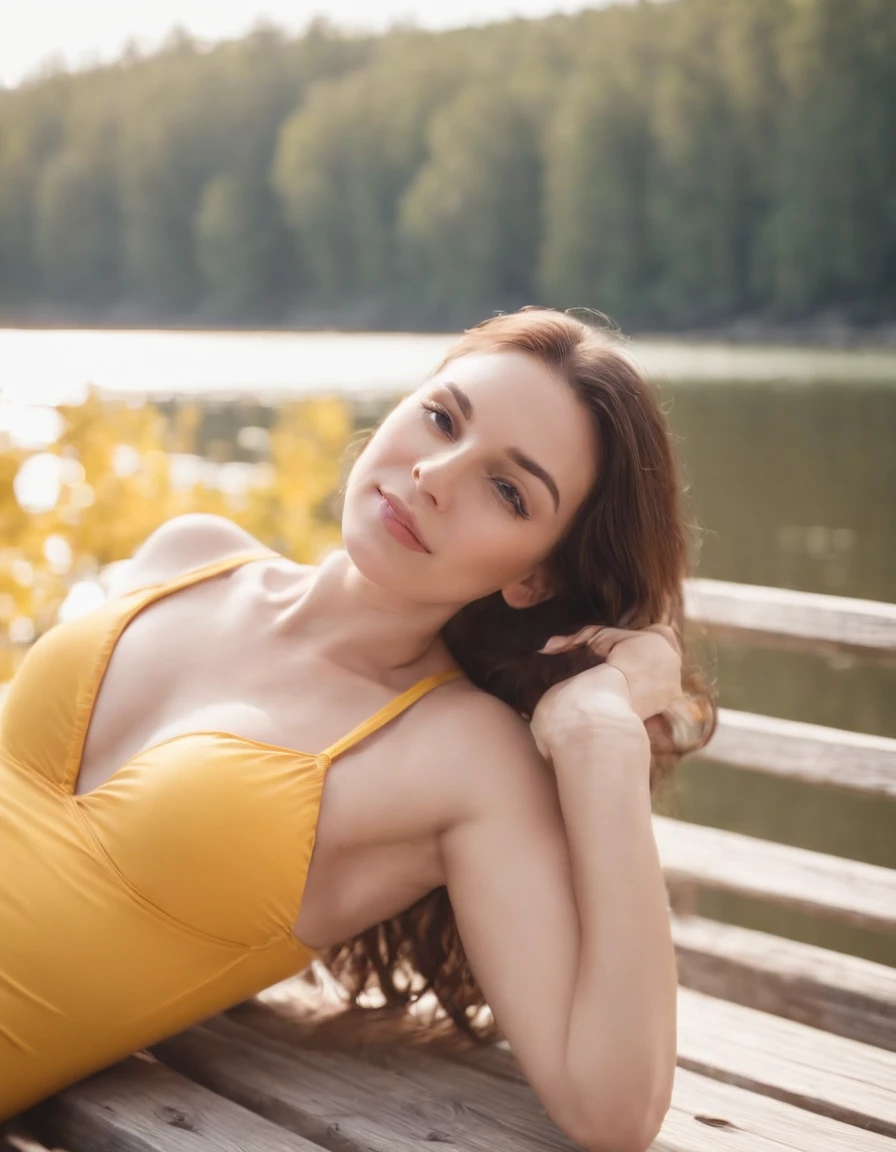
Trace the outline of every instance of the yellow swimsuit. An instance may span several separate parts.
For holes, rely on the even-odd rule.
[[[447,672],[422,680],[318,756],[217,731],[202,731],[170,738],[136,755],[91,793],[74,795],[89,720],[113,647],[132,617],[159,598],[273,552],[242,553],[115,599],[88,615],[55,626],[31,648],[9,688],[0,720],[0,1120],[82,1077],[221,1010],[304,968],[316,954],[293,935],[314,844],[324,779],[331,761],[458,672]]]

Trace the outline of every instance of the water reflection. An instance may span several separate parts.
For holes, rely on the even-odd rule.
[[[720,387],[701,383],[671,388],[669,418],[680,439],[680,449],[696,519],[705,529],[699,563],[701,576],[887,601],[896,599],[896,388],[845,380],[806,388],[783,384],[753,385],[733,382]]]

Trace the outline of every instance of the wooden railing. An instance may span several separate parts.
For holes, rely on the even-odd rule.
[[[866,600],[707,579],[691,579],[685,587],[685,609],[687,619],[708,627],[716,639],[735,639],[817,653],[850,653],[870,659],[896,663],[896,605]]]
[[[732,893],[886,933],[896,932],[896,870],[657,816],[654,827],[674,907],[673,928],[680,972],[679,1059],[681,1067],[895,1138],[896,1133],[896,1004],[896,968],[770,934],[685,914],[696,888]],[[842,652],[885,664],[896,662],[896,605],[706,580],[692,581],[686,599],[688,620],[705,627],[713,638],[740,640],[819,653]],[[743,769],[878,797],[893,808],[893,839],[896,846],[896,740],[722,708],[716,734],[699,756]]]

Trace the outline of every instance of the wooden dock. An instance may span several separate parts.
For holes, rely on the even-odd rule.
[[[699,889],[733,893],[887,934],[896,931],[896,870],[656,816],[655,829],[670,891],[680,978],[678,1068],[673,1102],[654,1152],[896,1152],[896,969],[812,945],[687,914]],[[1,1152],[54,1148],[74,1152],[194,1152],[263,1149],[272,1152],[406,1152],[434,1145],[474,1152],[558,1152],[577,1148],[547,1117],[504,1042],[484,1049],[456,1039],[434,1042],[397,1032],[387,1014],[371,1012],[349,1049],[329,1042],[321,1025],[336,1004],[332,996],[313,993],[307,980],[297,978],[68,1089],[0,1130]],[[688,616],[716,636],[823,653],[846,653],[887,664],[896,663],[896,605],[695,579],[688,588]],[[826,788],[872,794],[896,812],[896,740],[722,709],[718,731],[705,754],[713,760]]]

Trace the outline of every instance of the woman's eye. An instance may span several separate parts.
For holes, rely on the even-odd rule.
[[[527,520],[529,516],[519,491],[514,485],[506,481],[495,479],[492,482],[501,502],[514,515]],[[450,413],[440,404],[432,400],[425,400],[420,403],[426,420],[434,425],[445,435],[453,439],[454,435],[454,421]]]
[[[422,406],[428,414],[427,418],[433,423],[444,433],[450,436],[453,432],[453,421],[448,411],[438,404],[432,401],[423,401]]]
[[[513,485],[505,481],[497,480],[494,483],[503,500],[510,506],[515,515],[528,519],[528,514],[519,492]]]

